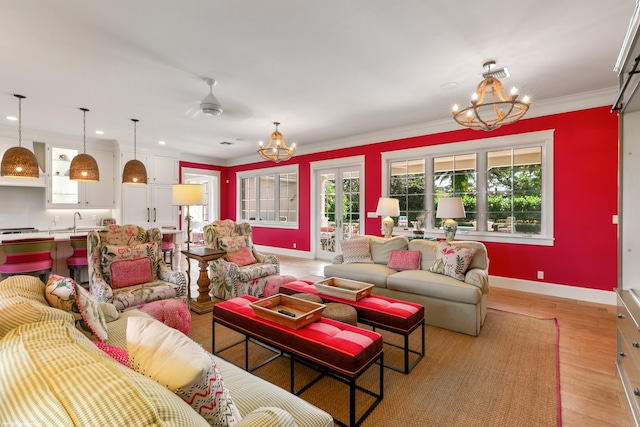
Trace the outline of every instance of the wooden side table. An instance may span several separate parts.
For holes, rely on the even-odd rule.
[[[187,268],[188,288],[187,295],[189,308],[193,311],[199,314],[207,313],[212,311],[214,303],[209,294],[209,289],[210,281],[207,272],[208,263],[225,255],[226,251],[220,250],[216,250],[204,247],[198,247],[187,250],[180,251],[187,259]],[[196,300],[191,300],[191,292],[190,259],[196,259],[199,263],[200,273],[197,281],[199,294]]]

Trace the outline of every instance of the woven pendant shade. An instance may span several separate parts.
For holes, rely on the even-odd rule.
[[[99,182],[99,169],[96,160],[91,156],[86,153],[86,112],[90,110],[84,108],[80,108],[83,113],[84,118],[83,123],[83,128],[84,132],[83,137],[83,153],[75,156],[70,165],[69,179],[73,181],[90,182]]]
[[[122,181],[123,184],[147,184],[147,172],[145,167],[143,163],[138,160],[134,159],[128,161],[125,165],[123,172]]]
[[[33,152],[23,147],[13,147],[6,150],[2,158],[1,169],[1,177],[27,178],[39,178],[39,168],[37,160]]]
[[[99,181],[99,169],[96,160],[88,154],[83,153],[75,156],[72,161],[70,167],[69,179],[74,181],[91,182],[95,182]]]
[[[138,119],[131,119],[134,124],[134,159],[128,161],[125,165],[123,170],[122,181],[123,184],[147,184],[147,173],[145,165],[140,161],[136,159],[137,134],[136,132]]]
[[[22,136],[22,124],[21,103],[24,96],[15,94],[14,96],[19,99],[19,115],[18,130],[19,128],[18,139],[19,145],[8,149],[3,156],[0,167],[0,176],[4,177],[21,178],[39,178],[39,165],[34,153],[26,148],[21,146]]]

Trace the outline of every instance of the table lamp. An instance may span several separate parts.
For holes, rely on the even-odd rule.
[[[382,222],[382,230],[385,238],[391,238],[394,226],[394,221],[390,216],[397,216],[400,214],[399,203],[399,199],[389,198],[385,198],[381,197],[379,199],[376,211],[376,215],[381,216],[386,216]]]
[[[189,212],[189,207],[193,205],[206,205],[206,197],[204,185],[198,184],[176,184],[172,186],[172,205],[177,206],[186,206],[187,230],[187,250],[190,250],[190,222],[191,218]]]
[[[436,215],[437,218],[446,219],[443,222],[443,228],[446,240],[447,241],[453,241],[457,230],[457,222],[452,218],[464,218],[466,215],[462,199],[461,197],[444,197],[438,199],[438,205]]]

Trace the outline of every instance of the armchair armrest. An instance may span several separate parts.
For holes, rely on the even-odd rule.
[[[272,255],[265,255],[258,252],[254,249],[252,251],[254,256],[259,263],[265,263],[279,265],[279,262],[276,256]]]
[[[178,271],[174,271],[169,268],[166,264],[160,262],[158,273],[159,278],[164,281],[176,284],[180,287],[177,292],[177,296],[181,297],[185,297],[187,294],[187,282],[184,273]]]
[[[465,275],[464,282],[476,286],[481,289],[482,294],[487,294],[489,290],[488,271],[483,269],[477,268],[471,268]]]
[[[228,293],[231,294],[231,290],[228,286],[228,284],[237,282],[240,276],[239,267],[234,263],[226,261],[224,258],[220,258],[209,263],[209,276],[211,281],[210,288],[214,296],[221,298]]]

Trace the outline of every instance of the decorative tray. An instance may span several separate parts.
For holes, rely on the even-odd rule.
[[[334,277],[332,277],[314,284],[319,293],[352,301],[357,301],[371,294],[372,289],[374,285],[368,283]]]
[[[292,329],[299,329],[320,319],[323,311],[326,306],[324,305],[282,294],[277,294],[270,297],[261,299],[250,304],[254,311],[255,315],[277,323]]]

